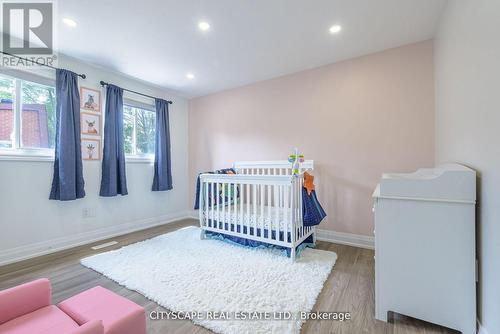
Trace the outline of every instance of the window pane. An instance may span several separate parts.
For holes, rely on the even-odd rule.
[[[14,139],[14,92],[14,80],[12,79],[0,77],[0,148],[12,148]]]
[[[136,109],[136,144],[137,154],[140,155],[154,154],[155,146],[155,115],[152,111],[140,109]]]
[[[55,92],[55,88],[25,81],[21,83],[21,98],[22,104],[21,123],[22,127],[21,132],[21,139],[22,147],[29,148],[54,148],[55,144],[55,130],[56,122],[55,109],[56,105]]]
[[[125,150],[125,154],[130,155],[131,155],[135,154],[133,148],[133,136],[134,120],[134,116],[133,111],[131,107],[125,105],[124,108],[124,138]]]
[[[124,125],[125,147],[125,153],[128,155],[153,155],[155,148],[155,139],[156,117],[154,111],[143,109],[128,105],[124,105]]]

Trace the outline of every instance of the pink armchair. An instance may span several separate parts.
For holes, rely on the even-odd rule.
[[[51,300],[51,286],[48,279],[41,279],[5,290],[0,291],[0,334],[52,334],[56,333],[61,334],[104,334],[103,323],[99,320],[92,320],[80,325],[56,306],[52,305]]]

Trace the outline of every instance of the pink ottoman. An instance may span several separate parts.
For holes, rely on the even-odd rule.
[[[58,304],[58,307],[67,314],[80,325],[92,320],[102,320],[105,334],[146,334],[146,320],[144,308],[127,299],[99,286],[97,286],[74,296]]]

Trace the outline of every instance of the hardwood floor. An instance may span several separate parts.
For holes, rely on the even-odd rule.
[[[347,246],[319,241],[317,248],[337,252],[338,259],[312,311],[335,311],[350,312],[353,319],[343,322],[323,320],[319,321],[309,320],[303,325],[301,333],[322,333],[356,334],[367,333],[373,334],[450,333],[458,333],[438,326],[402,316],[394,316],[392,323],[385,323],[374,319],[374,268],[373,251]],[[53,302],[56,303],[89,288],[100,285],[117,293],[145,307],[147,314],[154,310],[166,311],[165,309],[136,292],[127,289],[91,270],[80,265],[78,260],[90,255],[111,250],[184,227],[197,224],[197,220],[185,220],[161,226],[65,251],[11,265],[0,267],[0,290],[38,278],[46,277],[51,280],[53,288]],[[148,334],[189,334],[213,333],[186,320],[148,320]],[[117,245],[96,251],[89,247],[113,240],[119,241]]]

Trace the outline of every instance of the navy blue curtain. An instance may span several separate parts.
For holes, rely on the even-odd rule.
[[[163,191],[172,189],[171,159],[170,144],[169,117],[168,102],[161,99],[155,99],[156,113],[156,131],[155,152],[154,175],[152,191]]]
[[[109,197],[128,194],[126,179],[124,143],[123,120],[123,89],[108,83],[106,91],[105,118],[103,158],[102,167],[102,173],[100,191],[100,196]]]
[[[80,100],[77,74],[67,70],[57,69],[56,74],[56,122],[55,145],[55,156],[53,178],[49,199],[54,200],[68,201],[85,197],[83,173],[83,167],[81,155],[80,132]]]

